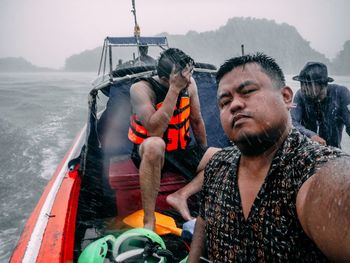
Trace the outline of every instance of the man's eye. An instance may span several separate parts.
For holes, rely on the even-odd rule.
[[[224,100],[221,100],[219,103],[220,108],[226,107],[225,106],[230,104],[230,100],[228,99]]]
[[[240,93],[244,94],[248,94],[253,92],[257,89],[244,89],[240,91],[242,92]]]

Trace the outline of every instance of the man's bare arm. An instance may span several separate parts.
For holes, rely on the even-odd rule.
[[[324,254],[332,260],[339,262],[344,262],[350,260],[350,166],[350,157],[346,156],[329,161],[318,169],[316,173],[303,184],[297,196],[297,211],[300,222],[305,232],[317,245]]]
[[[138,82],[131,87],[130,92],[131,103],[134,111],[140,119],[143,125],[147,130],[150,136],[156,136],[161,137],[166,129],[170,120],[171,119],[178,95],[179,93],[173,90],[169,90],[161,108],[157,111],[154,104],[155,96],[153,92],[149,86],[144,82]]]
[[[205,222],[202,217],[198,216],[196,220],[196,223],[193,238],[191,243],[191,247],[189,257],[187,263],[195,263],[200,262],[200,257],[203,256],[205,248]]]
[[[196,140],[200,145],[207,146],[207,142],[206,131],[204,121],[201,114],[200,107],[199,97],[198,95],[197,86],[195,81],[192,77],[191,82],[189,86],[189,90],[191,98],[191,107],[190,122],[192,130]]]

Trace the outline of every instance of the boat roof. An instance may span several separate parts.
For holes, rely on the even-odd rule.
[[[106,40],[108,45],[113,46],[137,46],[141,45],[154,46],[168,46],[167,38],[165,37],[137,37],[134,36],[130,37],[107,37]]]

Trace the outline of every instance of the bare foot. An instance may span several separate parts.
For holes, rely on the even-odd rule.
[[[179,193],[175,192],[167,196],[166,200],[169,205],[170,205],[177,210],[186,221],[188,221],[194,219],[190,214],[189,209],[187,203],[187,199],[182,197]]]

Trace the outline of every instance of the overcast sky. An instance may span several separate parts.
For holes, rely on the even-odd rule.
[[[107,36],[127,36],[133,34],[133,19],[131,11],[131,0],[0,0],[0,57],[21,56],[36,65],[58,68],[64,67],[65,58],[73,54],[102,45],[103,39]],[[299,33],[310,42],[311,46],[331,59],[341,50],[345,41],[350,39],[350,0],[136,0],[136,8],[142,35],[152,35],[162,32],[167,32],[171,34],[184,34],[191,30],[201,32],[214,30],[226,24],[228,19],[234,17],[252,17],[272,19],[279,23],[285,22],[296,27]]]

